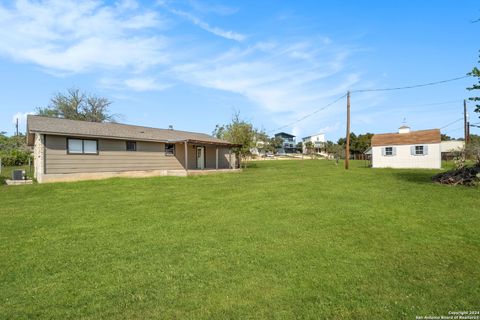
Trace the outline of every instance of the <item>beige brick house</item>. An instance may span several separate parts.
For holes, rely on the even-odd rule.
[[[38,182],[75,181],[80,180],[99,179],[119,176],[138,177],[165,175],[177,175],[182,176],[212,172],[230,172],[238,170],[238,160],[232,150],[237,145],[218,139],[206,134],[183,131],[136,126],[116,123],[100,123],[35,116],[27,116],[27,144],[33,146],[34,154],[35,177]]]

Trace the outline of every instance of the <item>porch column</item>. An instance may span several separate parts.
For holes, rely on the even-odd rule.
[[[232,156],[231,149],[229,149],[229,168],[232,169],[233,169],[232,164]]]
[[[184,142],[185,156],[185,170],[189,171],[188,170],[188,150],[187,141]]]
[[[218,147],[216,147],[216,170],[218,170],[218,164],[219,156]]]

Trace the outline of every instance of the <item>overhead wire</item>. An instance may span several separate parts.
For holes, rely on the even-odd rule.
[[[462,118],[460,118],[440,128],[441,129],[447,128],[448,127],[464,119]]]
[[[272,132],[280,130],[291,126],[308,118],[314,115],[319,112],[324,110],[333,105],[342,99],[347,96],[347,94],[343,94],[343,95],[339,97],[333,101],[322,107],[288,124],[269,131],[269,133]]]
[[[417,88],[435,85],[454,81],[471,77],[470,75],[467,75],[459,77],[444,80],[426,83],[399,87],[385,88],[363,89],[352,90],[349,92],[353,93],[368,92],[389,91],[400,90]]]
[[[359,89],[348,91],[351,93],[372,92],[390,91],[410,89],[436,85],[440,84],[459,80],[471,77],[471,75],[466,75],[464,76],[458,77],[444,80],[426,83],[406,86],[400,87],[382,88],[366,89]],[[330,103],[302,117],[290,123],[267,132],[269,133],[283,129],[291,126],[306,119],[331,106],[339,101],[348,95],[348,93],[341,96]],[[446,102],[435,103],[429,104],[423,104],[423,106],[440,104],[444,104],[451,103],[451,100]]]

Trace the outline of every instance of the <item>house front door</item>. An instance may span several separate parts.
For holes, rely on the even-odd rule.
[[[205,150],[204,147],[197,147],[196,150],[197,165],[197,169],[204,169],[205,165],[205,163],[204,158],[205,160],[204,154]]]

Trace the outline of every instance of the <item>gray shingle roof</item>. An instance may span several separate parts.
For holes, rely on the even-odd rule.
[[[174,142],[179,141],[201,142],[204,143],[235,146],[228,142],[211,136],[207,134],[167,129],[163,129],[131,125],[116,123],[104,123],[80,121],[29,115],[27,119],[27,131],[29,135],[36,133],[52,134],[68,136],[75,136],[131,140],[146,141]],[[33,138],[29,137],[29,144],[33,144]]]

